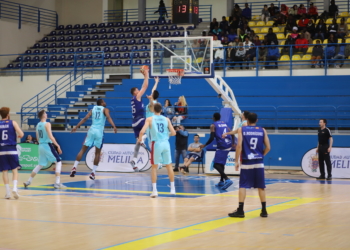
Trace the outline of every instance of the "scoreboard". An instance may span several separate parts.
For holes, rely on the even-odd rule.
[[[173,0],[172,9],[172,23],[175,24],[191,24],[198,25],[199,11],[199,0]]]

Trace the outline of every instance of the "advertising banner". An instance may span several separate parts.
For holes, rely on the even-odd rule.
[[[340,147],[333,147],[330,155],[332,166],[332,178],[350,178],[350,148]],[[303,170],[307,175],[311,177],[315,177],[315,178],[320,176],[318,156],[316,153],[316,147],[306,152],[303,157],[301,162],[301,166]],[[327,168],[325,164],[325,172],[327,177]]]
[[[22,170],[32,170],[38,165],[39,159],[39,145],[35,144],[27,143],[20,143],[18,144],[17,145],[17,150],[19,158],[20,164],[22,166]],[[46,169],[50,167],[53,163],[49,163],[46,167],[44,165],[42,169]]]
[[[206,151],[205,157],[205,173],[208,174],[220,174],[214,169],[213,165],[215,164],[213,162],[215,154],[215,151]],[[228,174],[235,174],[239,175],[240,173],[240,168],[239,171],[237,171],[235,169],[235,151],[230,151],[228,155],[228,156],[225,167],[225,173]]]
[[[134,172],[129,162],[133,159],[134,147],[136,146],[133,144],[103,144],[100,157],[100,161],[98,167],[97,172]],[[140,147],[138,158],[136,163],[140,171],[146,171],[151,168],[150,159],[150,153],[145,147]],[[88,152],[86,156],[86,164],[88,168],[93,169],[93,163],[95,156],[95,147],[92,147]]]

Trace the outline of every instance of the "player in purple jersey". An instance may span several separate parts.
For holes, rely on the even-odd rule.
[[[140,90],[136,87],[131,88],[132,99],[131,100],[132,113],[133,121],[132,125],[134,132],[136,140],[138,140],[139,134],[143,127],[145,123],[145,110],[144,105],[142,101],[142,97],[146,91],[148,87],[149,79],[149,69],[144,69],[140,72],[144,75],[144,81],[141,90]],[[132,167],[135,172],[138,172],[139,170],[137,166],[137,158],[141,144],[140,142],[136,141],[136,145],[135,145],[133,158],[131,162],[130,163]]]
[[[20,167],[18,153],[16,148],[17,142],[17,135],[20,139],[24,136],[23,132],[15,121],[10,120],[10,109],[7,107],[2,107],[0,110],[1,119],[0,122],[0,170],[2,173],[6,191],[5,199],[11,199],[11,193],[9,184],[8,171],[12,169],[13,177],[13,189],[12,193],[14,198],[18,200],[19,196],[17,191],[18,173],[18,168]]]
[[[225,190],[234,183],[229,179],[225,173],[225,167],[228,155],[232,147],[232,136],[227,134],[225,138],[222,137],[222,135],[230,131],[230,129],[226,123],[222,121],[220,121],[221,117],[220,113],[214,113],[213,118],[214,123],[210,126],[210,130],[211,134],[209,139],[205,145],[201,145],[200,148],[203,148],[212,143],[215,137],[217,144],[217,148],[213,162],[214,164],[214,168],[219,172],[221,177],[219,182],[216,186],[224,190]]]
[[[239,207],[233,213],[229,213],[229,217],[235,217],[244,218],[244,202],[246,195],[246,188],[258,188],[260,200],[261,200],[262,208],[260,216],[263,217],[268,217],[268,214],[266,210],[266,202],[264,168],[264,157],[270,150],[270,142],[267,133],[264,128],[256,126],[257,120],[257,115],[254,113],[249,113],[248,117],[248,126],[243,127],[238,129],[238,141],[236,149],[235,164],[236,170],[237,172],[240,166],[239,158],[241,155],[242,161],[239,185]]]

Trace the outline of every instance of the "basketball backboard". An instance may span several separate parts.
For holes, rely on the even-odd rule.
[[[151,38],[151,58],[150,77],[168,77],[167,69],[184,69],[184,74],[183,78],[214,78],[213,57],[213,41],[212,37],[169,37],[163,38]]]

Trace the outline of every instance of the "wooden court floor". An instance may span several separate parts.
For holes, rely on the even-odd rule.
[[[84,171],[74,178],[70,178],[68,165],[60,180],[69,188],[60,191],[54,190],[52,184],[54,177],[51,171],[44,171],[37,175],[29,189],[23,189],[22,183],[28,178],[29,172],[21,172],[19,181],[20,187],[20,200],[0,200],[0,249],[22,250],[81,249],[158,249],[299,249],[350,249],[350,180],[317,181],[304,175],[266,174],[269,218],[259,218],[260,204],[256,190],[249,190],[245,206],[246,217],[243,219],[226,217],[228,213],[236,209],[238,201],[238,177],[232,177],[234,184],[224,193],[213,186],[218,182],[218,177],[193,174],[188,176],[176,175],[177,196],[173,197],[169,195],[169,181],[165,171],[160,171],[158,185],[159,197],[155,199],[150,198],[150,176],[148,172],[131,174],[111,173],[98,173],[95,181],[88,180],[88,172]],[[4,198],[4,188],[2,184],[0,194]],[[87,168],[80,165],[80,169]]]

